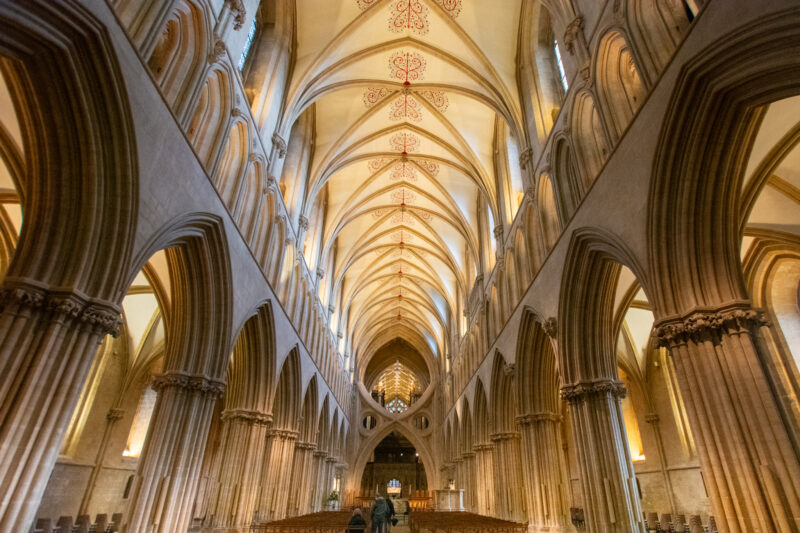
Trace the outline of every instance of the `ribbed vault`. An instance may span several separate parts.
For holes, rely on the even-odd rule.
[[[308,264],[325,273],[319,296],[332,312],[332,327],[342,334],[344,352],[356,356],[356,365],[365,364],[387,339],[402,338],[441,361],[449,335],[457,327],[477,275],[493,264],[492,232],[496,225],[511,218],[508,198],[518,198],[523,189],[519,176],[498,168],[498,159],[514,157],[503,169],[518,169],[516,139],[521,137],[521,112],[518,97],[515,59],[520,1],[508,0],[500,10],[493,0],[341,0],[307,0],[297,14],[297,61],[287,95],[287,107],[278,129],[286,136],[313,133],[314,145],[306,165],[309,173],[302,202],[292,203],[300,220],[309,220],[303,252]],[[403,367],[392,371],[406,390],[417,371],[409,361],[390,361]],[[286,198],[296,198],[292,183],[281,184]],[[500,185],[511,173],[513,184]],[[314,124],[310,129],[293,124]]]

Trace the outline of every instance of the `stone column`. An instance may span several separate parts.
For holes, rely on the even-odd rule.
[[[533,414],[524,415],[517,418],[522,440],[521,447],[522,472],[524,477],[526,504],[528,521],[533,531],[537,532],[544,531],[554,532],[573,531],[569,515],[569,503],[567,484],[566,467],[562,451],[561,434],[561,418],[557,413],[541,412]]]
[[[769,364],[770,356],[759,335],[760,327],[767,325],[762,313],[751,308],[748,301],[735,303],[711,309],[694,310],[688,314],[659,321],[655,333],[661,345],[668,348],[673,359],[676,375],[696,442],[705,482],[720,532],[783,532],[800,530],[800,468],[798,458],[779,410],[775,384],[770,382],[764,367]]]
[[[239,528],[243,531],[249,527],[254,516],[257,496],[261,482],[260,475],[268,431],[272,420],[270,415],[256,411],[235,409],[223,411],[222,442],[220,448],[220,464],[217,477],[218,491],[212,505],[212,525],[216,527]]]
[[[258,521],[263,522],[275,520],[285,516],[287,500],[285,492],[288,491],[289,477],[293,462],[294,446],[298,433],[292,430],[280,429],[273,429],[268,432],[264,456],[261,469],[262,489],[258,501],[256,515]]]
[[[310,442],[299,442],[296,444],[295,455],[301,466],[300,476],[297,481],[298,485],[298,493],[297,502],[298,514],[306,514],[311,512],[311,498],[313,491],[313,482],[315,478],[313,449],[315,449],[315,444]]]
[[[499,517],[512,521],[525,522],[526,520],[523,510],[523,493],[522,470],[519,441],[521,436],[516,432],[501,432],[490,435],[494,445],[494,469],[495,475],[494,480],[496,508],[494,514]]]
[[[106,415],[106,421],[101,441],[91,473],[77,514],[80,515],[88,514],[88,509],[99,475],[102,470],[106,451],[113,429],[117,421],[122,418],[124,414],[124,410],[117,408],[110,408]]]
[[[466,452],[462,455],[463,463],[465,498],[465,507],[472,512],[477,512],[476,467],[475,469],[476,454],[473,452]]]
[[[309,512],[315,512],[321,509],[321,497],[320,481],[321,471],[324,465],[324,458],[328,455],[323,451],[317,450],[312,452],[312,472],[310,477],[311,483],[309,499],[310,498]]]
[[[484,443],[475,446],[475,464],[476,472],[475,476],[476,484],[476,505],[478,513],[487,516],[497,516],[495,491],[494,482],[494,468],[493,455],[494,445],[489,443]]]
[[[120,309],[112,303],[93,300],[76,291],[49,291],[30,283],[18,281],[12,286],[7,278],[0,295],[0,358],[3,362],[0,378],[0,532],[15,532],[32,524],[80,394],[101,340],[108,333],[116,334],[120,321]]]
[[[199,479],[215,402],[224,391],[224,383],[206,376],[189,374],[173,370],[157,376],[152,387],[159,393],[137,471],[126,523],[122,530],[127,533],[144,532],[170,533],[177,531],[185,531],[190,525],[192,508]]]
[[[626,392],[622,383],[615,379],[601,378],[596,380],[579,382],[561,387],[562,398],[570,403],[570,416],[579,464],[587,527],[590,531],[603,532],[645,532],[632,461],[627,443],[620,403]]]

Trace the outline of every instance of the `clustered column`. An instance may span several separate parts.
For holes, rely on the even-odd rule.
[[[153,388],[159,393],[137,473],[135,487],[129,509],[129,520],[123,529],[127,532],[149,531],[166,533],[185,530],[190,526],[192,506],[198,483],[210,425],[215,403],[224,391],[224,383],[204,376],[187,374],[177,371],[169,371],[155,378]]]
[[[220,447],[220,461],[217,492],[213,505],[213,516],[212,525],[216,527],[237,528],[248,528],[254,516],[258,491],[261,484],[261,474],[267,435],[272,419],[271,415],[255,411],[234,409],[223,411],[222,443]]]
[[[520,428],[522,443],[522,469],[525,487],[530,488],[525,492],[528,521],[531,525],[533,531],[549,531],[556,532],[571,531],[571,525],[568,514],[568,498],[566,468],[562,451],[560,430],[561,418],[558,414],[549,412],[539,412],[518,417],[517,422]]]
[[[293,516],[307,513],[309,509],[312,488],[311,484],[313,471],[313,451],[315,447],[314,443],[302,441],[298,441],[295,446],[294,462],[292,480],[293,487],[288,508],[289,514]]]
[[[258,501],[256,514],[258,522],[272,521],[285,517],[288,499],[289,483],[295,447],[295,442],[298,436],[298,432],[284,429],[270,429],[268,433],[262,469],[262,478],[263,482],[261,494]]]
[[[719,527],[730,532],[786,532],[800,530],[800,467],[784,421],[781,417],[774,389],[763,367],[769,358],[758,331],[766,322],[761,313],[743,301],[713,309],[696,310],[686,315],[660,321],[655,333],[661,345],[668,348],[673,359],[677,379],[695,437],[705,481]]]
[[[523,511],[522,468],[519,443],[520,435],[516,432],[501,432],[491,435],[491,439],[494,444],[493,453],[494,464],[503,466],[494,469],[495,504],[494,515],[508,520],[526,522]]]
[[[570,402],[570,416],[581,475],[581,483],[585,507],[585,516],[588,529],[594,531],[628,533],[634,531],[644,532],[644,528],[632,460],[627,443],[620,403],[626,392],[620,380],[601,378],[596,380],[579,382],[562,387],[562,398]]]
[[[494,471],[493,456],[494,445],[490,443],[482,443],[474,447],[475,453],[475,464],[476,472],[475,479],[476,483],[475,486],[476,498],[474,501],[477,506],[477,512],[482,515],[491,516],[496,512],[495,503]]]
[[[7,531],[31,520],[40,502],[57,457],[70,420],[100,342],[107,333],[116,334],[120,323],[120,309],[113,304],[90,299],[77,293],[48,291],[19,281],[12,285],[8,278],[0,296],[0,357],[4,361],[0,384],[0,443],[0,492],[3,496],[0,512],[0,530]]]

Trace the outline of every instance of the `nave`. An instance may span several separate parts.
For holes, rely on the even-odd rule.
[[[127,532],[246,531],[325,512],[344,516],[390,493],[423,519],[486,524],[520,523],[530,532],[629,532],[703,527],[734,533],[800,532],[800,6],[793,0],[318,0],[0,0],[0,532],[95,529]]]

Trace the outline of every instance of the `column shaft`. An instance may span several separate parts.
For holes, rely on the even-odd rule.
[[[674,362],[677,379],[696,441],[705,481],[720,531],[738,532],[784,532],[800,530],[800,468],[796,451],[792,445],[785,422],[780,415],[774,384],[770,383],[764,367],[770,357],[759,337],[759,328],[766,324],[760,313],[741,302],[712,310],[695,311],[686,316],[662,321],[656,329],[656,335],[662,346],[668,347]]]
[[[102,337],[117,330],[120,320],[120,310],[109,303],[93,302],[76,293],[49,293],[37,287],[22,286],[4,290],[0,296],[0,358],[3,362],[3,371],[0,375],[0,532],[18,531],[31,525],[58,455],[65,433]]]
[[[147,437],[137,471],[136,482],[129,508],[127,523],[122,530],[126,532],[150,531],[164,533],[187,530],[191,521],[191,514],[204,456],[209,428],[216,400],[222,394],[224,387],[222,383],[203,376],[193,376],[173,371],[158,376],[152,386],[159,392]]]

